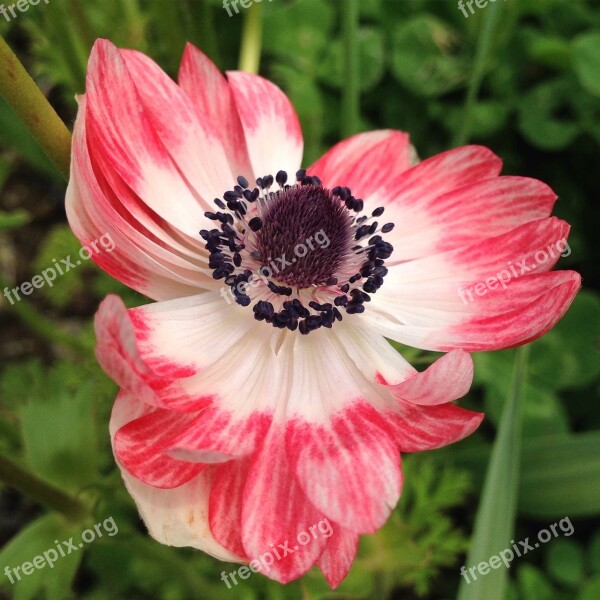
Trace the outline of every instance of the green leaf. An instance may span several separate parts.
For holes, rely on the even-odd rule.
[[[547,545],[545,557],[546,571],[558,582],[570,586],[576,586],[582,583],[584,576],[584,554],[582,548],[575,540],[560,538]]]
[[[549,390],[559,390],[571,388],[585,388],[595,381],[600,374],[600,297],[596,293],[585,290],[580,292],[567,312],[552,330],[531,344],[530,380],[537,386]],[[506,389],[503,375],[510,366],[510,362],[515,356],[516,350],[508,350],[500,352],[475,353],[476,380],[501,389]]]
[[[453,90],[465,84],[467,68],[465,59],[457,53],[459,36],[443,22],[429,15],[420,15],[398,25],[392,37],[392,71],[397,79],[417,95],[428,97],[438,96]]]
[[[50,514],[40,518],[27,526],[4,546],[0,552],[0,566],[13,569],[19,566],[19,571],[12,577],[15,583],[11,585],[4,573],[0,580],[0,584],[14,593],[13,600],[30,600],[40,597],[40,593],[44,593],[43,597],[47,600],[64,600],[72,597],[71,584],[83,555],[81,551],[72,551],[63,557],[56,550],[56,540],[60,542],[80,534],[76,526],[69,524],[56,514]],[[21,566],[25,563],[44,556],[44,552],[53,550],[58,555],[51,568],[47,559],[42,568],[26,567],[28,571],[33,568],[33,572],[27,576],[22,573]],[[52,560],[55,556],[49,552],[47,556]],[[20,582],[15,575],[21,576]],[[41,565],[41,560],[36,561]]]
[[[359,3],[360,15],[361,17],[374,18],[378,18],[381,16],[382,4],[382,0],[361,0],[360,5]]]
[[[29,395],[36,393],[37,389],[43,389],[44,372],[44,368],[39,360],[34,359],[26,362],[7,364],[0,373],[0,397],[2,400],[2,405],[12,408],[19,406]]]
[[[600,530],[594,534],[589,544],[588,551],[587,562],[592,572],[596,573],[600,573]]]
[[[600,446],[600,430],[580,434],[554,435],[524,440],[522,452],[521,475],[519,490],[519,512],[542,519],[562,518],[566,515],[575,516],[591,516],[600,514],[600,458],[597,451]],[[443,449],[444,454],[455,464],[463,468],[468,468],[477,480],[481,480],[483,468],[489,456],[489,444],[475,443],[467,446]]]
[[[600,32],[588,32],[578,36],[573,41],[573,67],[578,78],[579,82],[584,89],[595,96],[600,97]]]
[[[520,595],[515,582],[513,580],[509,580],[507,583],[505,595],[503,600],[523,600]]]
[[[522,600],[555,600],[555,596],[551,585],[541,571],[532,565],[524,564],[519,568],[517,577],[519,590]]]
[[[523,434],[524,438],[531,437],[567,433],[569,429],[569,422],[567,412],[560,399],[556,394],[528,380],[523,387]],[[506,379],[500,376],[494,385],[489,385],[485,391],[485,412],[494,423],[498,423],[504,405],[509,383]]]
[[[330,42],[335,15],[332,6],[323,2],[297,2],[292,5],[283,9],[266,13],[264,17],[264,29],[265,33],[263,45],[266,52],[281,57],[285,60],[305,69],[315,69],[320,56]],[[292,22],[294,27],[289,27]]]
[[[41,273],[45,270],[54,266],[60,259],[70,257],[77,271],[71,270],[63,275],[57,274],[57,280],[40,288],[39,292],[44,296],[55,306],[63,309],[89,289],[83,276],[97,270],[92,260],[82,261],[79,254],[81,245],[67,224],[58,224],[46,236],[40,247],[37,255],[33,263],[33,268],[36,273]]]
[[[384,74],[384,46],[382,34],[376,28],[362,27],[357,34],[359,70],[359,90],[368,91],[378,84]],[[344,49],[342,40],[336,39],[329,45],[323,59],[318,66],[319,79],[324,83],[339,88],[343,88],[345,84],[344,63]]]
[[[481,101],[474,105],[471,113],[472,123],[472,135],[479,137],[489,137],[495,134],[503,128],[506,124],[511,111],[511,106],[505,101],[492,101]],[[447,131],[451,133],[459,128],[464,118],[464,110],[462,106],[449,106],[445,103],[439,103],[430,105],[430,111],[431,116],[442,122]]]
[[[593,292],[585,290],[579,293],[572,305],[557,325],[547,334],[532,344],[532,376],[549,387],[555,389],[578,388],[589,386],[600,374],[600,296]]]
[[[94,418],[94,413],[90,405],[91,399],[95,397],[93,382],[83,383],[75,395],[63,389],[57,396],[31,396],[28,402],[22,405],[19,410],[22,426],[22,432],[28,465],[41,476],[53,483],[76,490],[96,480],[99,465]]]
[[[14,229],[18,228],[29,222],[30,218],[31,218],[28,212],[24,210],[16,210],[9,213],[0,211],[0,232],[2,231]],[[1,182],[0,187],[1,189]]]
[[[465,565],[477,565],[509,546],[513,531],[518,489],[521,439],[521,415],[522,391],[529,347],[525,346],[519,349],[515,363],[511,392],[505,406],[487,471],[481,501],[477,511],[471,547]],[[503,600],[506,586],[507,576],[506,569],[493,569],[483,577],[469,583],[461,578],[458,600]]]
[[[542,64],[555,68],[563,70],[569,67],[571,58],[571,49],[568,41],[560,37],[541,34],[536,30],[530,43],[529,52],[531,57]]]
[[[582,434],[539,438],[524,445],[519,507],[523,513],[542,518],[554,518],[565,515],[574,516],[588,516],[600,514],[600,456],[597,451],[600,446],[600,430]]]
[[[564,111],[569,108],[572,88],[568,80],[562,79],[543,83],[524,95],[519,105],[519,129],[531,144],[543,150],[560,150],[571,144],[580,132],[580,125],[572,119],[559,116]]]
[[[585,586],[577,597],[577,600],[598,600],[600,597],[600,576],[596,576],[587,582]]]

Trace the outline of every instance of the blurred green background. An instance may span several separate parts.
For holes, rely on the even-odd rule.
[[[119,527],[118,535],[103,538],[12,586],[0,571],[0,598],[31,599],[260,599],[440,599],[598,600],[600,596],[600,350],[598,148],[600,141],[600,3],[592,0],[499,0],[465,17],[454,0],[360,0],[355,38],[344,36],[350,3],[346,0],[262,0],[263,43],[259,73],[279,84],[292,100],[303,125],[306,166],[345,134],[348,52],[357,57],[360,109],[359,129],[394,128],[408,131],[422,159],[466,141],[487,145],[504,159],[504,173],[536,177],[548,183],[560,197],[554,212],[571,223],[570,253],[557,266],[581,271],[585,287],[560,325],[531,346],[526,378],[511,388],[515,350],[476,354],[476,384],[461,405],[486,412],[486,421],[474,436],[449,448],[404,458],[405,492],[389,523],[376,535],[363,537],[358,558],[342,587],[332,593],[317,570],[284,587],[257,574],[230,590],[220,581],[220,573],[234,568],[192,550],[162,547],[147,536],[111,456],[107,425],[116,388],[97,367],[93,354],[92,316],[100,300],[109,292],[119,293],[131,307],[147,300],[107,277],[90,262],[12,306],[0,295],[0,452],[39,477],[93,504],[92,513],[79,523],[69,523],[40,504],[0,484],[0,568],[17,565],[111,515]],[[247,9],[229,17],[219,0],[49,0],[8,21],[0,16],[0,31],[70,128],[76,112],[75,94],[83,92],[87,57],[97,36],[147,53],[174,77],[186,39],[201,47],[222,70],[236,69]],[[11,110],[0,100],[0,288],[26,281],[57,259],[77,252],[80,247],[66,223],[63,204],[65,184]],[[507,547],[507,540],[531,537],[566,516],[573,522],[574,535],[559,536],[505,568],[486,576],[493,590],[461,585],[460,567],[478,555],[483,561]],[[431,357],[402,348],[420,369]],[[509,509],[516,493],[516,517]],[[464,103],[470,87],[474,102]],[[496,459],[489,460],[496,439]],[[481,492],[487,472],[488,492]]]

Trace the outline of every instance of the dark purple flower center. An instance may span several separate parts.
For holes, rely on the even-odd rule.
[[[263,266],[267,266],[274,261],[281,267],[277,275],[277,280],[292,287],[307,288],[313,285],[324,285],[335,273],[351,250],[353,235],[351,216],[343,203],[333,197],[330,191],[320,186],[294,186],[280,191],[270,202],[262,219],[262,226],[257,233],[257,246]]]
[[[394,248],[377,234],[390,232],[394,224],[388,223],[380,227],[376,220],[384,211],[383,207],[376,208],[370,215],[359,215],[363,210],[363,201],[354,197],[348,187],[323,188],[319,178],[300,170],[296,175],[296,185],[287,185],[287,174],[280,170],[275,177],[269,175],[256,179],[257,187],[250,189],[248,180],[240,176],[234,189],[224,193],[223,199],[214,199],[220,211],[204,213],[209,220],[218,221],[220,228],[199,231],[210,254],[209,266],[215,279],[223,279],[230,289],[223,288],[239,305],[248,306],[253,303],[254,317],[276,327],[306,334],[322,327],[331,328],[335,320],[342,320],[342,309],[348,314],[364,313],[364,305],[383,283],[387,270],[383,264]],[[277,191],[269,191],[276,180],[278,187]]]

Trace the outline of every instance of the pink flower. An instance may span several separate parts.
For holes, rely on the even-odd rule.
[[[500,176],[501,160],[479,145],[458,148],[417,163],[405,132],[386,130],[358,134],[338,144],[306,171],[300,171],[303,143],[298,119],[287,98],[275,85],[257,76],[235,71],[224,77],[200,51],[188,44],[182,61],[178,86],[146,56],[99,40],[93,50],[75,127],[71,177],[66,200],[70,226],[84,245],[109,232],[116,248],[93,257],[107,273],[158,302],[129,310],[114,295],[103,301],[96,318],[98,360],[120,387],[110,423],[114,452],[125,481],[152,536],[164,544],[195,547],[224,560],[246,562],[277,581],[288,582],[317,564],[333,588],[342,582],[354,558],[359,535],[382,527],[401,493],[400,453],[439,448],[474,432],[483,416],[451,404],[469,391],[473,364],[467,352],[520,345],[542,335],[562,317],[581,284],[572,271],[550,272],[560,253],[501,284],[500,273],[567,238],[568,224],[550,215],[556,197],[546,185],[533,179]],[[449,352],[420,374],[389,345],[384,336],[420,348]],[[332,534],[326,536],[317,524],[330,523]]]

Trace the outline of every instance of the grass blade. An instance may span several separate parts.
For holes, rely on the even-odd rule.
[[[506,548],[510,548],[517,504],[520,466],[522,405],[521,399],[529,347],[525,346],[519,349],[516,360],[511,390],[503,412],[487,471],[481,500],[475,521],[475,530],[473,535],[471,548],[465,565],[467,570],[490,558]],[[483,576],[475,570],[476,581],[470,574],[463,575],[457,600],[504,600],[507,572],[503,565],[499,569],[491,570]]]

